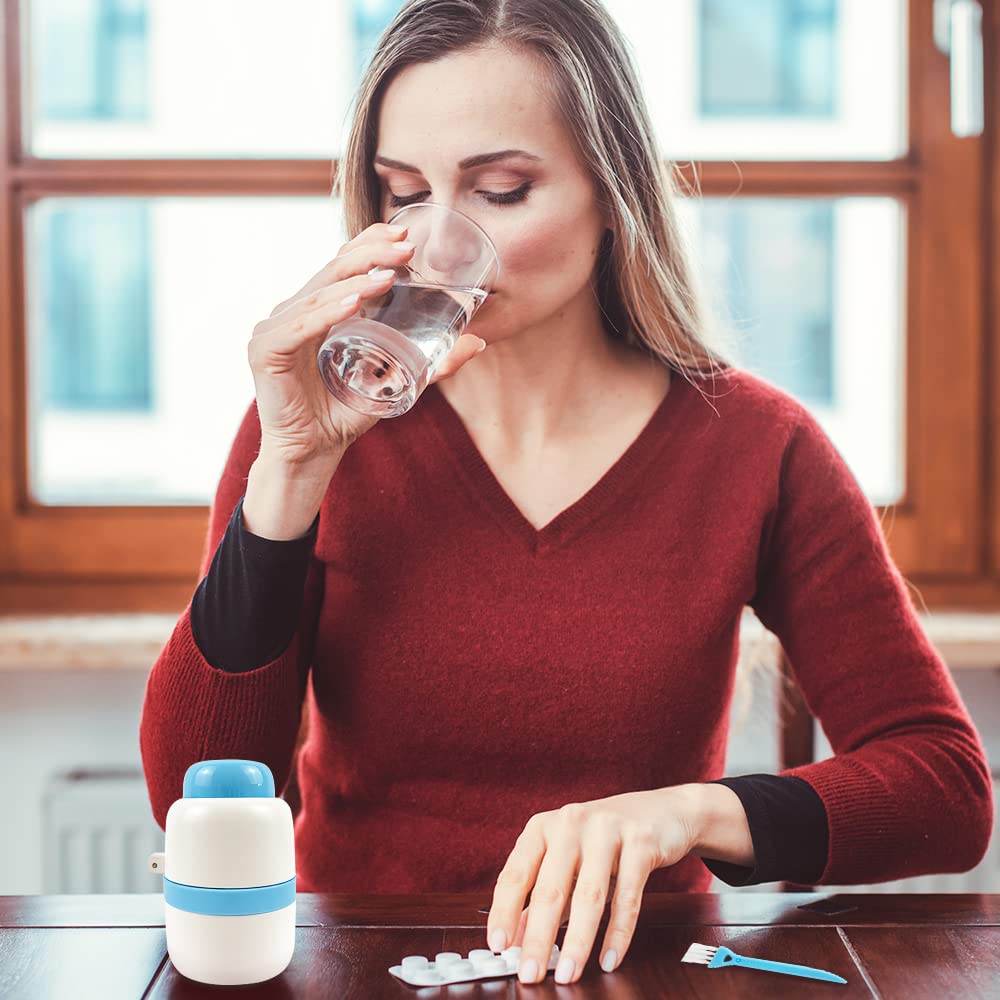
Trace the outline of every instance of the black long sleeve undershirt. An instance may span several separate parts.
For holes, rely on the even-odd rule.
[[[195,641],[207,661],[216,668],[234,673],[253,670],[274,660],[288,647],[295,630],[302,604],[304,585],[318,529],[318,514],[305,535],[295,540],[280,541],[263,538],[246,530],[242,514],[243,500],[242,496],[235,508],[206,575],[197,588],[192,600],[191,625]]]

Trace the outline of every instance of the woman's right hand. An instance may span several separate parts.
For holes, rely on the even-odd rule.
[[[352,315],[366,299],[379,296],[389,288],[394,274],[372,279],[367,272],[374,267],[397,268],[409,260],[414,249],[399,247],[407,230],[376,222],[340,248],[338,254],[289,299],[277,305],[269,317],[256,325],[247,350],[254,381],[261,429],[261,451],[297,467],[328,459],[336,464],[345,449],[381,418],[361,414],[344,405],[327,391],[317,366],[318,349],[332,325]],[[475,335],[463,334],[434,375],[432,382],[451,376],[480,351],[483,341]],[[360,298],[352,305],[341,301],[355,292]]]

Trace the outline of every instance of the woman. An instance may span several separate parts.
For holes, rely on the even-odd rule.
[[[670,173],[663,171],[626,43],[597,0],[415,0],[402,9],[383,37],[364,79],[338,180],[353,238],[330,263],[255,328],[248,351],[256,389],[219,483],[198,588],[151,672],[139,735],[154,814],[161,825],[191,762],[223,756],[264,760],[284,787],[306,696],[312,723],[296,771],[303,803],[295,823],[300,891],[422,892],[494,890],[488,945],[522,944],[521,981],[539,981],[563,916],[569,916],[557,981],[576,981],[589,958],[606,901],[612,910],[597,956],[613,970],[629,946],[643,889],[706,891],[713,872],[735,885],[786,878],[834,885],[972,868],[985,853],[992,827],[991,783],[981,742],[941,659],[925,638],[870,505],[840,455],[804,406],[764,380],[740,371],[710,342],[677,224]],[[371,268],[408,260],[404,236],[384,224],[400,204],[429,200],[455,206],[484,225],[503,261],[499,283],[414,409],[381,422],[344,409],[322,387],[314,358],[327,329],[388,286]],[[836,756],[776,775],[722,777],[741,611],[748,603],[782,642]]]

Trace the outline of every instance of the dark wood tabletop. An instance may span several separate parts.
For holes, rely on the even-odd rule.
[[[542,983],[524,986],[513,977],[437,987],[412,987],[387,972],[405,956],[483,949],[490,895],[396,895],[298,894],[296,950],[287,970],[264,984],[237,987],[206,986],[183,978],[167,957],[162,894],[23,896],[0,896],[0,996],[5,1000],[193,998],[238,993],[241,998],[332,998],[527,997],[572,996],[643,1000],[654,997],[741,998],[880,997],[891,1000],[1000,998],[1000,894],[709,893],[707,894],[647,893],[632,944],[616,972],[605,974],[596,962],[607,913],[582,978],[573,985],[557,985],[551,972]],[[679,961],[689,945],[693,942],[726,946],[741,954],[816,967],[843,975],[847,984],[821,982],[751,969],[706,967]],[[561,946],[564,927],[555,940]]]

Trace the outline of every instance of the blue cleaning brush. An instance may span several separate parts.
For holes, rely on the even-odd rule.
[[[729,966],[737,966],[757,969],[819,980],[846,984],[847,980],[833,973],[815,968],[793,964],[765,960],[739,955],[724,946],[711,946],[693,942],[680,960],[687,962],[706,965],[711,969]]]

